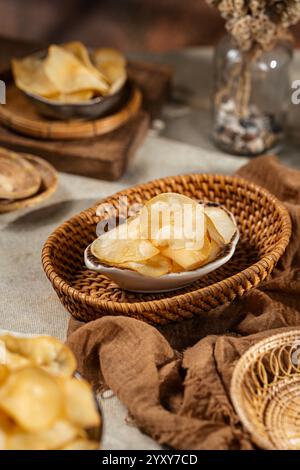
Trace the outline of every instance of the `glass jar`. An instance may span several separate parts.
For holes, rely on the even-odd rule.
[[[215,86],[213,107],[214,119],[213,136],[216,144],[223,150],[233,154],[250,156],[264,153],[269,150],[276,148],[283,138],[284,134],[285,119],[290,99],[290,87],[289,68],[292,57],[292,46],[288,41],[279,43],[270,51],[242,52],[232,37],[227,35],[216,48],[215,57]]]

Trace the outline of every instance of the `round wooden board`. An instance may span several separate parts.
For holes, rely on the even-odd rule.
[[[26,154],[21,154],[26,160],[34,166],[38,172],[41,178],[41,184],[36,194],[30,197],[23,199],[11,201],[7,201],[2,199],[0,201],[0,214],[2,213],[11,212],[16,210],[25,208],[30,207],[42,202],[49,197],[54,193],[57,187],[57,173],[55,169],[47,162],[41,158],[32,155]]]
[[[41,184],[41,176],[35,167],[27,160],[19,154],[0,147],[0,199],[11,200],[22,199],[36,194]]]
[[[50,139],[69,140],[89,138],[102,135],[111,132],[124,124],[139,111],[142,101],[142,95],[138,88],[134,85],[131,86],[129,97],[127,101],[121,109],[108,116],[94,120],[88,121],[75,120],[66,121],[52,120],[45,118],[38,113],[35,107],[17,87],[11,82],[8,86],[6,92],[6,104],[0,106],[0,122],[6,126],[18,132],[31,137],[35,137],[41,139]]]

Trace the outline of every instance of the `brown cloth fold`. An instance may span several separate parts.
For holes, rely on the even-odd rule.
[[[266,188],[286,203],[292,220],[293,232],[289,246],[269,279],[240,299],[202,317],[157,329],[141,321],[121,316],[107,316],[84,325],[72,319],[70,323],[68,343],[77,357],[80,373],[98,388],[109,387],[128,408],[130,414],[139,428],[162,444],[177,449],[253,449],[250,438],[243,428],[233,408],[229,394],[231,376],[237,360],[252,344],[261,339],[284,329],[300,327],[300,172],[282,166],[276,157],[260,157],[243,167],[237,174]]]

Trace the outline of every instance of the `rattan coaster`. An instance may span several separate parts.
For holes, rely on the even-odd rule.
[[[249,349],[241,358],[237,364],[233,374],[231,386],[231,397],[236,410],[244,426],[251,434],[253,441],[260,447],[271,450],[300,450],[300,330],[292,331],[272,336],[258,343]]]
[[[53,120],[42,117],[38,112],[35,107],[15,85],[12,80],[7,87],[6,96],[7,104],[0,106],[0,122],[11,129],[27,136],[42,139],[53,140],[57,139],[64,140],[84,139],[104,135],[122,126],[138,113],[141,107],[142,97],[141,93],[137,87],[130,82],[127,97],[122,107],[111,115],[94,120],[82,121],[84,120],[73,120],[67,121]]]

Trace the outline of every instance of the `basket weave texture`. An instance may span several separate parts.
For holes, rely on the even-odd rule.
[[[164,178],[127,189],[101,201],[102,204],[112,204],[121,216],[119,204],[119,196],[127,196],[129,204],[142,203],[163,192],[176,192],[203,201],[213,201],[224,205],[236,218],[240,232],[240,239],[234,256],[227,264],[190,285],[177,291],[157,294],[137,294],[124,291],[103,275],[89,270],[84,265],[83,256],[84,250],[96,237],[96,225],[101,219],[96,213],[97,205],[80,213],[60,226],[46,241],[42,254],[42,261],[45,272],[66,309],[76,318],[82,321],[90,321],[105,315],[127,315],[154,324],[164,324],[189,318],[204,313],[244,295],[249,290],[259,285],[270,273],[285,250],[291,234],[291,224],[289,215],[283,204],[267,191],[253,184],[239,178],[220,175],[193,174],[189,175]]]
[[[241,421],[251,434],[254,442],[260,447],[270,450],[300,450],[300,330],[293,331],[274,335],[256,344],[243,355],[237,364],[233,374],[231,385],[231,398]]]

